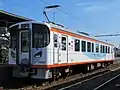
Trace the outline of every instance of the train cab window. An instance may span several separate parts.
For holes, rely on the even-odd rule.
[[[96,44],[96,52],[99,53],[99,44]]]
[[[56,34],[55,33],[53,37],[54,41],[54,47],[58,47],[58,35]]]
[[[94,43],[92,43],[92,52],[94,52]]]
[[[66,37],[63,36],[61,39],[62,46],[62,50],[66,50]]]
[[[82,41],[81,44],[81,50],[82,52],[86,52],[86,41]]]
[[[47,46],[50,42],[50,32],[49,28],[45,25],[39,24],[32,24],[33,38],[33,48],[37,48],[35,47],[39,48],[42,48]]]
[[[75,51],[80,51],[80,40],[76,39],[74,41],[75,47]]]
[[[16,47],[16,42],[17,34],[16,36],[17,32],[16,32],[19,26],[17,25],[15,26],[14,26],[9,29],[10,31],[10,48],[11,48],[15,49]]]
[[[89,42],[87,42],[87,52],[91,52],[91,43]]]

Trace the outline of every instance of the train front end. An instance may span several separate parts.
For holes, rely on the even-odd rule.
[[[10,40],[9,57],[9,64],[13,66],[13,77],[27,77],[43,79],[47,79],[52,77],[52,72],[50,71],[51,70],[44,67],[48,64],[48,58],[50,58],[50,53],[47,52],[50,52],[50,31],[47,25],[38,23],[28,22],[23,22],[21,23],[20,23],[13,25],[9,28],[10,32]]]

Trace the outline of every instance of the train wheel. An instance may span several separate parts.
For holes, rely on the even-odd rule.
[[[87,70],[88,72],[91,71],[91,64],[88,64],[87,66]]]
[[[104,63],[105,68],[107,68],[109,64],[108,63]]]
[[[67,67],[69,68],[66,68],[65,72],[67,75],[68,76],[72,74],[73,72],[73,71],[72,67]]]
[[[95,70],[97,67],[97,63],[93,64],[94,68]]]
[[[104,63],[99,63],[102,65],[100,66],[101,68],[104,67]]]
[[[50,80],[55,81],[57,80],[57,72],[56,68],[53,68],[52,73],[52,79]]]

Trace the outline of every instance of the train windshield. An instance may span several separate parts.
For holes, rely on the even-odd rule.
[[[33,48],[42,48],[47,46],[50,42],[50,32],[49,28],[45,25],[39,24],[34,24],[32,25],[33,35]]]
[[[16,35],[18,27],[18,25],[16,26],[14,26],[10,28],[10,48],[11,48],[15,49],[16,47]]]

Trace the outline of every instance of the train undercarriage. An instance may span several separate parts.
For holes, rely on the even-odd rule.
[[[54,80],[58,80],[60,78],[66,78],[66,77],[71,75],[73,74],[82,73],[86,73],[97,69],[98,68],[104,68],[102,67],[106,68],[111,64],[113,64],[113,61],[109,62],[93,63],[83,64],[68,66],[60,67],[52,68],[48,69],[50,68],[31,68],[23,67],[13,68],[13,77],[21,78],[23,77],[27,77],[28,79],[28,77],[32,79],[41,79],[48,80],[48,79],[53,81]]]

